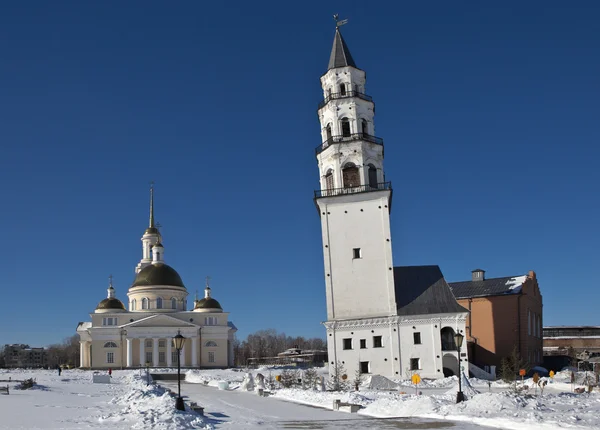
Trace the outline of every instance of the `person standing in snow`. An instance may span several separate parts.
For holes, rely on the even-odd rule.
[[[109,376],[111,377],[112,375],[112,368],[109,368],[108,371]]]
[[[61,376],[61,372],[62,370],[60,366],[58,366],[58,376]]]

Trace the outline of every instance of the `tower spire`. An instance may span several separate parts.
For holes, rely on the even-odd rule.
[[[114,298],[115,296],[115,294],[113,286],[113,278],[112,273],[109,277],[109,286],[107,290],[108,292],[107,298]]]
[[[341,34],[340,27],[346,24],[348,21],[347,19],[341,20],[338,19],[338,14],[334,14],[334,19],[336,22],[336,31],[328,66],[328,70],[335,68],[348,66],[357,68],[357,67],[351,55],[346,43]]]
[[[150,184],[150,211],[149,224],[149,228],[155,228],[154,213],[154,206],[153,202],[154,194],[154,183],[153,180]]]

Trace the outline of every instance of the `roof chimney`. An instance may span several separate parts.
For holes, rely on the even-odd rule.
[[[473,282],[484,281],[485,279],[485,270],[481,269],[476,269],[472,271],[472,280]]]

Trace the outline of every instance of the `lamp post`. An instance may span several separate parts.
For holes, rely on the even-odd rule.
[[[458,360],[459,370],[458,374],[459,384],[459,389],[457,395],[456,403],[459,403],[465,400],[464,395],[462,391],[462,380],[461,357],[461,353],[460,353],[464,338],[463,334],[456,333],[454,337],[458,353]]]
[[[147,384],[148,386],[150,383],[150,377],[149,372],[150,362],[148,361],[146,361],[145,366],[146,366],[146,370]]]
[[[180,370],[180,354],[184,344],[186,338],[180,334],[179,330],[178,333],[173,339],[174,345],[176,349],[177,353],[178,378],[178,396],[176,400],[176,409],[181,411],[185,411],[185,406],[183,400],[181,396]]]

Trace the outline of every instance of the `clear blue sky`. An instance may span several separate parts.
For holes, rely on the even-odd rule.
[[[368,72],[367,92],[376,100],[376,134],[386,140],[385,177],[394,184],[392,226],[395,265],[439,264],[448,281],[469,279],[472,268],[485,268],[489,277],[517,275],[536,270],[544,299],[544,324],[599,324],[595,303],[600,301],[598,284],[600,113],[600,5],[597,1],[417,2],[312,1],[284,2],[31,1],[2,3],[0,10],[0,146],[2,305],[0,315],[0,343],[50,344],[72,334],[106,294],[108,274],[114,274],[117,296],[124,300],[142,252],[140,238],[147,223],[148,181],[156,181],[156,218],[163,226],[166,260],[180,273],[192,296],[210,274],[214,295],[230,313],[242,337],[258,329],[273,327],[290,335],[325,336],[320,322],[326,318],[320,222],[311,196],[319,181],[314,149],[321,142],[316,106],[322,98],[319,77],[325,71],[334,34],[333,12],[351,21],[342,30],[357,65]]]

